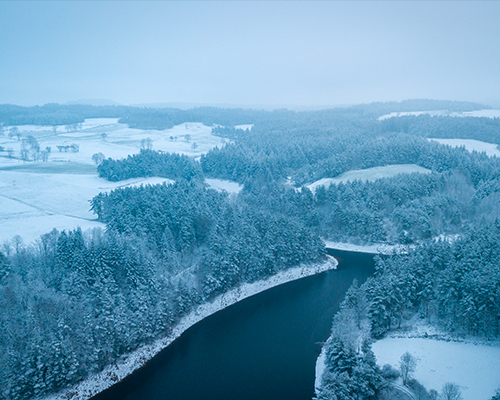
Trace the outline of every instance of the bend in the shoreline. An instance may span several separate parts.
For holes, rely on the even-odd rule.
[[[335,258],[327,255],[327,262],[303,265],[280,272],[264,280],[251,283],[246,283],[217,297],[209,303],[200,305],[179,321],[168,336],[159,339],[152,343],[141,347],[116,363],[108,366],[101,372],[90,377],[74,386],[52,395],[45,397],[45,400],[87,400],[112,386],[146,364],[150,360],[169,345],[191,327],[205,318],[238,302],[277,286],[293,281],[318,274],[329,270],[336,269],[338,262]]]

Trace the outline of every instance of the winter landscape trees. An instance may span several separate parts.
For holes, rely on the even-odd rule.
[[[228,139],[227,143],[203,155],[199,161],[184,155],[153,151],[151,142],[144,140],[141,151],[122,160],[106,159],[98,152],[92,157],[100,177],[114,182],[135,177],[161,176],[177,181],[173,184],[119,189],[91,198],[91,210],[107,227],[106,231],[51,231],[29,246],[14,240],[5,244],[0,252],[0,320],[4,328],[0,334],[0,386],[5,399],[27,399],[57,391],[81,380],[148,341],[167,333],[179,318],[195,306],[242,283],[255,281],[295,265],[320,260],[325,254],[321,238],[356,243],[383,243],[413,246],[405,253],[377,259],[377,273],[362,286],[352,286],[336,318],[327,356],[329,367],[322,399],[346,398],[375,399],[381,388],[381,372],[377,369],[368,339],[384,335],[388,330],[417,315],[458,335],[467,334],[496,339],[500,333],[500,257],[497,244],[500,239],[500,159],[427,141],[428,132],[441,137],[466,137],[497,142],[498,121],[445,117],[403,117],[377,121],[378,116],[419,104],[378,104],[311,112],[200,109],[186,110],[49,105],[31,108],[0,106],[0,121],[11,129],[15,124],[40,122],[67,125],[82,123],[85,117],[102,116],[120,118],[134,127],[161,128],[194,120],[214,126],[213,133]],[[309,184],[353,170],[411,163],[432,171],[426,174],[406,174],[380,179],[351,181],[308,189]],[[236,197],[206,188],[204,177],[235,180],[245,187]],[[23,137],[21,144],[28,159],[41,152],[35,138]],[[234,129],[235,124],[254,123],[252,130]]]

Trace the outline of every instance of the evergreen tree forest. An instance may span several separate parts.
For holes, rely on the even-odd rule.
[[[49,231],[28,247],[15,238],[0,248],[0,399],[17,400],[37,398],[70,387],[142,345],[168,334],[180,318],[197,306],[245,282],[254,282],[296,265],[323,261],[326,255],[323,239],[361,244],[383,243],[407,245],[408,252],[377,259],[376,273],[364,285],[351,287],[335,321],[327,357],[330,367],[321,399],[376,399],[383,383],[368,342],[371,337],[379,337],[416,314],[458,335],[467,334],[496,339],[500,332],[500,159],[426,140],[430,137],[477,139],[500,145],[500,123],[498,119],[413,116],[377,120],[379,116],[392,112],[440,109],[463,112],[485,107],[474,103],[420,101],[415,100],[398,103],[379,103],[328,110],[303,112],[200,108],[190,110],[50,105],[39,107],[0,106],[0,120],[4,125],[76,123],[90,117],[112,117],[139,129],[164,129],[183,122],[202,122],[213,127],[213,134],[228,138],[227,144],[206,153],[199,160],[179,155],[146,150],[122,160],[105,159],[98,167],[98,176],[114,182],[134,177],[160,176],[174,180],[175,184],[119,188],[90,199],[89,207],[106,226],[106,230]],[[369,181],[357,180],[311,190],[306,186],[323,178],[334,178],[348,171],[398,164],[415,164],[430,171],[426,174],[405,174]],[[228,179],[244,185],[240,194],[232,195],[207,188],[204,178]],[[235,129],[237,124],[254,124],[250,130]]]

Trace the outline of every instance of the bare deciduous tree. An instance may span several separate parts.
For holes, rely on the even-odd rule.
[[[141,149],[150,150],[152,149],[152,143],[153,143],[152,139],[148,137],[141,140]]]
[[[105,157],[103,153],[99,152],[92,155],[92,160],[98,165],[103,161]]]
[[[443,385],[441,396],[440,398],[443,400],[462,400],[463,398],[461,394],[460,386],[452,382],[448,382]]]
[[[405,352],[400,359],[400,368],[402,380],[405,386],[411,378],[416,369],[418,358],[414,356],[409,352]]]

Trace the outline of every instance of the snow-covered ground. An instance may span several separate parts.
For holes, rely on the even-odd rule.
[[[314,386],[315,394],[318,395],[322,385],[322,381],[323,373],[325,372],[326,368],[326,358],[325,345],[323,345],[320,354],[317,359],[316,361],[315,370],[315,381]]]
[[[151,344],[145,345],[116,363],[107,367],[104,371],[91,377],[85,381],[56,395],[50,396],[46,400],[60,400],[67,399],[70,392],[72,400],[86,400],[108,388],[118,381],[124,378],[142,366],[159,352],[170,344],[189,328],[205,318],[244,299],[279,285],[336,268],[338,263],[332,256],[326,262],[312,265],[306,265],[280,272],[267,279],[249,284],[245,284],[218,297],[210,303],[201,305],[181,320],[174,328],[171,334],[158,340]]]
[[[464,342],[457,342],[420,338],[386,338],[373,343],[372,348],[376,356],[378,365],[390,364],[398,369],[401,355],[408,351],[419,359],[414,377],[429,390],[430,389],[441,391],[443,385],[447,382],[454,382],[460,386],[464,400],[489,400],[494,394],[496,389],[500,387],[500,347]]]
[[[400,164],[396,165],[391,165],[380,167],[376,167],[365,169],[348,171],[334,178],[324,178],[312,183],[307,186],[313,193],[318,186],[323,186],[328,187],[333,184],[345,183],[351,181],[359,180],[364,181],[374,181],[378,179],[390,177],[405,173],[431,173],[430,170],[419,166],[415,164]]]
[[[123,158],[139,152],[142,139],[151,138],[153,149],[184,154],[196,157],[207,152],[214,147],[223,145],[221,138],[211,135],[211,128],[199,123],[185,123],[164,131],[131,129],[124,124],[120,124],[116,118],[97,118],[86,120],[76,132],[68,132],[65,126],[57,126],[55,130],[51,127],[27,125],[17,127],[23,138],[31,135],[37,139],[41,150],[50,147],[51,151],[47,162],[20,161],[21,141],[8,137],[8,130],[0,140],[0,146],[13,149],[13,158],[9,158],[6,152],[0,153],[0,244],[16,235],[20,235],[26,245],[54,228],[61,230],[74,229],[79,226],[84,229],[103,226],[90,211],[89,200],[102,191],[108,191],[119,187],[146,184],[171,183],[171,180],[163,178],[141,178],[118,182],[110,182],[98,177],[92,155],[99,152],[103,153],[106,158]],[[236,182],[212,180],[208,184],[216,189],[236,193],[242,188]],[[79,144],[79,152],[59,152],[57,146],[74,144]]]
[[[81,128],[76,131],[67,132],[64,126],[59,126],[54,134],[52,127],[26,125],[17,127],[23,138],[31,135],[38,141],[41,150],[52,148],[47,162],[56,162],[69,161],[84,164],[95,165],[91,155],[100,152],[107,158],[123,158],[139,152],[142,139],[151,138],[153,150],[161,150],[167,152],[184,154],[196,157],[207,152],[216,146],[221,146],[228,141],[211,134],[211,128],[200,123],[184,123],[167,130],[145,130],[128,128],[126,124],[119,124],[116,118],[86,119]],[[16,138],[9,138],[6,130],[0,140],[0,145],[6,149],[12,149],[16,158],[20,158],[21,141]],[[57,146],[70,145],[74,143],[79,144],[79,152],[59,151]],[[7,157],[5,150],[0,156],[0,168],[12,165],[12,160]],[[18,165],[24,165],[23,161],[18,161]]]
[[[470,152],[476,151],[480,153],[483,152],[487,155],[491,157],[493,156],[500,157],[500,151],[497,144],[489,143],[481,141],[470,139],[448,139],[434,138],[430,138],[427,140],[439,142],[444,145],[448,145],[452,147],[463,147]]]
[[[242,125],[238,125],[234,126],[235,129],[248,130],[246,129],[251,130],[253,128],[254,124],[240,124]]]
[[[431,110],[429,111],[425,111],[403,112],[391,112],[393,113],[383,115],[377,119],[381,121],[389,118],[396,117],[412,115],[416,116],[426,114],[433,116],[448,115],[450,114],[445,110]]]
[[[100,192],[107,191],[120,187],[165,183],[170,183],[174,181],[164,178],[138,178],[117,182],[110,182],[98,177],[97,175],[19,172],[15,171],[0,171],[0,244],[16,235],[20,235],[26,245],[54,228],[61,230],[75,229],[78,225],[83,229],[105,226],[101,223],[96,221],[97,216],[90,212],[90,200]]]
[[[206,178],[205,182],[209,187],[218,191],[225,191],[229,193],[230,194],[237,194],[241,191],[243,187],[239,184],[236,182],[227,180],[217,179],[210,179]]]
[[[479,110],[467,112],[450,112],[446,110],[431,110],[427,111],[405,112],[395,112],[381,116],[377,120],[384,120],[389,118],[402,116],[413,115],[417,115],[427,114],[433,116],[440,116],[442,115],[456,117],[479,117],[496,118],[500,118],[500,110],[484,109],[486,110]]]
[[[358,253],[381,254],[390,255],[390,254],[406,252],[410,246],[398,245],[391,245],[382,243],[374,244],[358,245],[350,243],[342,242],[336,242],[330,241],[323,239],[324,244],[325,242],[325,247],[336,250],[358,252]]]
[[[451,116],[466,117],[479,117],[496,118],[500,118],[500,110],[492,109],[487,109],[483,110],[479,110],[467,112],[458,112],[450,113]]]

